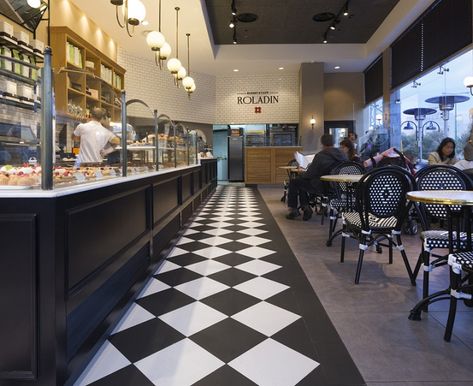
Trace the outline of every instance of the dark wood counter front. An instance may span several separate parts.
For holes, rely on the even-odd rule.
[[[0,321],[0,386],[21,385],[48,386],[70,384],[79,374],[122,315],[125,308],[174,242],[177,234],[199,205],[216,188],[216,160],[202,160],[201,165],[128,181],[117,184],[54,197],[42,197],[0,198],[0,280],[1,286],[0,307],[2,314]]]
[[[302,151],[302,147],[245,147],[245,183],[250,184],[277,184],[282,183],[287,176],[287,171],[279,169],[279,166],[285,166],[288,162],[294,158],[294,153],[297,151]]]

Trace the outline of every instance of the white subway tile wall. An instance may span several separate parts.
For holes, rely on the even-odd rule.
[[[266,123],[297,123],[299,120],[299,79],[298,74],[268,74],[266,75],[236,75],[225,77],[217,77],[217,82],[215,123],[220,124],[227,124],[233,122],[237,124]],[[278,96],[278,103],[266,104],[259,103],[253,104],[238,104],[238,97],[244,97],[247,92],[266,92],[266,91]],[[252,94],[255,98],[256,103],[258,96],[265,94]],[[260,107],[260,113],[256,112],[255,107]]]
[[[299,83],[298,74],[239,75],[220,77],[193,72],[192,76],[196,81],[197,89],[189,101],[185,90],[176,88],[168,71],[164,69],[160,71],[156,66],[151,53],[146,57],[135,56],[120,48],[118,52],[118,63],[126,68],[125,84],[128,99],[143,99],[152,109],[157,108],[159,113],[169,115],[173,120],[203,123],[217,123],[227,124],[232,122],[239,123],[288,123],[299,122]],[[236,93],[261,92],[275,92],[278,97],[278,103],[268,104],[237,104],[237,96],[245,96]],[[147,117],[151,114],[141,105],[131,105],[128,114],[134,116]],[[261,107],[260,113],[255,113],[255,107]]]
[[[126,69],[125,82],[125,88],[127,92],[127,99],[140,99],[147,103],[151,109],[158,109],[158,114],[166,114],[176,121],[185,121],[203,123],[213,123],[215,119],[215,96],[216,84],[215,76],[192,72],[192,76],[195,80],[197,88],[190,100],[182,87],[178,89],[175,85],[172,77],[167,69],[160,70],[155,64],[151,51],[146,57],[138,57],[130,54],[119,47],[118,54],[118,63]],[[143,106],[135,104],[130,107],[127,115],[143,117],[149,117],[151,113]]]

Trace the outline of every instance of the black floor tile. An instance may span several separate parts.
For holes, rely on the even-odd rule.
[[[184,268],[177,269],[160,274],[155,275],[154,277],[171,286],[176,286],[183,283],[196,279],[203,276],[191,271]]]
[[[245,238],[245,237],[249,237],[242,234],[238,233],[237,233],[234,239],[236,240],[225,244],[224,248],[233,252],[236,252],[240,250],[248,248],[250,245],[243,243],[238,242],[237,240]]]
[[[235,286],[239,284],[249,280],[257,276],[244,271],[238,269],[232,268],[208,276],[208,277],[218,281],[229,286]]]
[[[205,298],[200,301],[206,304],[215,309],[229,316],[233,315],[260,302],[259,299],[232,288],[226,290]]]
[[[204,378],[198,382],[193,384],[193,386],[255,386],[256,384],[244,376],[227,365],[220,368],[216,371]]]
[[[218,358],[227,363],[236,358],[245,352],[267,339],[267,337],[260,333],[230,318],[228,318],[193,335],[189,338]]]
[[[88,385],[92,386],[153,386],[153,383],[146,378],[134,365],[130,365],[101,379]]]
[[[195,252],[195,251],[209,247],[209,245],[198,241],[193,241],[195,242],[191,242],[180,245],[178,247],[189,252]]]
[[[253,260],[253,259],[239,254],[233,253],[232,253],[213,259],[213,260],[232,266],[236,266],[247,262]]]
[[[165,348],[185,338],[186,337],[164,322],[156,318],[129,328],[110,337],[109,339],[112,344],[132,362],[135,362]]]
[[[292,288],[289,288],[265,300],[267,302],[287,310],[299,315],[301,315],[302,310],[300,308],[297,299],[297,295]],[[280,281],[277,282],[281,283]]]
[[[143,307],[154,315],[159,316],[166,313],[177,309],[196,301],[194,299],[173,288],[170,288],[137,300],[136,303]]]
[[[206,233],[200,232],[198,233],[191,234],[189,235],[185,235],[185,237],[196,241],[204,239],[211,237],[212,236]],[[184,247],[187,244],[183,244]]]
[[[208,260],[205,258],[192,253],[187,253],[185,254],[170,258],[168,258],[169,261],[181,266],[185,266],[203,261],[204,260]],[[182,248],[181,245],[180,248]]]

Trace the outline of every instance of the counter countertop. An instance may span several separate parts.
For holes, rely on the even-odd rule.
[[[0,198],[54,198],[78,193],[100,188],[116,185],[122,183],[170,173],[181,170],[193,168],[201,164],[197,164],[195,165],[167,169],[154,172],[143,173],[124,177],[113,177],[105,180],[89,182],[72,186],[57,188],[51,191],[38,189],[34,189],[2,190],[0,187]]]

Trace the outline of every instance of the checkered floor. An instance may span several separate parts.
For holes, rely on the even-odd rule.
[[[297,262],[258,193],[254,189],[227,186],[219,188],[194,219],[167,258],[147,284],[75,385],[165,386],[210,385],[261,385],[274,386],[331,384],[329,367],[345,365],[350,384],[363,384],[362,380],[323,310],[313,308],[320,305]],[[333,362],[324,370],[323,356],[326,350]],[[318,340],[325,341],[325,351],[314,348]]]

